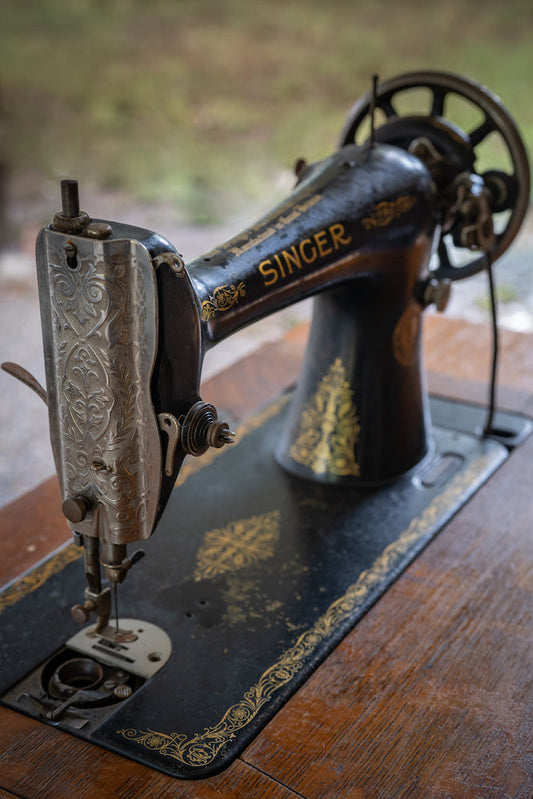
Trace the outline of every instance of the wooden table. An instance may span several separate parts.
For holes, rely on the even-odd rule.
[[[132,797],[253,797],[287,799],[410,797],[487,799],[529,797],[533,789],[532,740],[532,630],[533,436],[518,450],[425,550],[229,769],[213,779],[182,783],[6,709],[0,707],[0,799],[13,796],[38,799]],[[269,345],[207,383],[202,394],[225,414],[239,421],[291,382],[298,370],[306,332],[299,328],[280,341]],[[439,394],[485,402],[489,335],[484,328],[437,317],[427,318],[425,339],[430,389]],[[0,585],[15,577],[68,537],[60,512],[58,488],[54,478],[0,511]],[[503,332],[500,406],[533,416],[533,337]]]

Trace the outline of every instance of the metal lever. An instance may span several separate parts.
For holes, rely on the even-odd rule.
[[[218,420],[217,412],[214,406],[200,400],[191,407],[185,417],[179,421],[170,413],[158,413],[159,428],[168,434],[168,442],[165,463],[165,474],[170,477],[173,472],[174,458],[177,445],[180,440],[185,453],[197,456],[202,454],[210,447],[220,448],[226,444],[232,444],[235,434],[230,430],[228,424]]]
[[[48,404],[47,397],[47,393],[45,389],[33,375],[23,367],[13,362],[5,362],[0,365],[3,370],[30,388],[43,400],[46,405]]]
[[[180,435],[180,427],[178,422],[172,414],[166,412],[158,414],[158,420],[160,429],[167,433],[168,437],[168,442],[165,463],[165,473],[167,476],[171,476],[173,472],[174,457],[176,448]]]

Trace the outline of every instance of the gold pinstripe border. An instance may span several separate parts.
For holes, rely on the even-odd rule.
[[[60,572],[69,564],[83,557],[83,549],[72,544],[68,544],[46,560],[39,564],[30,571],[10,584],[0,595],[0,613],[17,602],[25,596],[40,587],[52,576]]]
[[[313,626],[301,634],[293,645],[280,656],[244,694],[242,699],[227,710],[218,723],[189,738],[180,732],[160,732],[152,730],[120,729],[115,733],[152,751],[190,767],[204,767],[214,761],[222,747],[255,718],[261,709],[277,691],[291,681],[317,649],[341,627],[348,622],[357,608],[362,606],[401,560],[417,543],[422,542],[437,519],[470,487],[474,490],[481,484],[481,476],[493,461],[490,453],[482,455],[452,481],[401,534],[397,540],[388,546],[376,560],[342,596],[335,600]],[[70,543],[6,588],[0,595],[0,612],[44,584],[51,576],[60,572],[70,563],[81,558],[83,550]],[[245,422],[238,430],[237,444],[249,433],[257,429],[279,413],[290,397],[284,395]],[[209,465],[222,454],[224,450],[211,450],[200,459],[191,461],[183,468],[177,485],[183,484],[187,478]]]
[[[423,543],[426,536],[435,523],[469,487],[475,489],[482,483],[481,476],[493,461],[490,453],[479,457],[450,483],[400,535],[396,541],[387,546],[370,568],[362,573],[357,581],[349,587],[345,594],[334,601],[313,626],[301,634],[293,645],[282,654],[280,658],[263,673],[257,682],[246,691],[242,699],[227,710],[217,724],[204,730],[190,738],[179,732],[161,732],[150,729],[142,731],[131,728],[115,731],[118,735],[164,757],[177,761],[189,767],[205,767],[214,761],[221,749],[255,718],[261,709],[279,689],[288,684],[323,643],[350,621],[356,609],[363,606],[365,602],[418,543]]]

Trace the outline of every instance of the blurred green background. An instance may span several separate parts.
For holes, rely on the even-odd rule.
[[[48,198],[48,213],[53,206],[51,186],[62,177],[77,177],[94,191],[116,193],[140,204],[167,203],[182,222],[201,224],[220,222],[246,208],[268,206],[280,188],[280,174],[291,167],[297,157],[320,158],[332,151],[350,105],[368,89],[374,71],[383,79],[410,69],[446,69],[474,78],[499,94],[517,121],[530,150],[533,143],[533,3],[529,0],[452,0],[434,4],[420,0],[275,0],[257,3],[236,0],[3,0],[0,11],[0,50],[3,164],[8,174],[7,201],[32,202]]]
[[[67,176],[80,178],[82,207],[92,215],[153,228],[169,238],[188,258],[208,250],[267,210],[293,185],[292,167],[298,157],[323,158],[334,149],[350,106],[369,89],[374,72],[384,79],[412,69],[440,69],[461,73],[490,87],[512,112],[531,151],[533,143],[533,0],[443,0],[439,3],[404,0],[150,0],[0,0],[0,360],[17,360],[43,381],[41,338],[35,279],[34,250],[36,233],[60,206],[58,181]],[[0,372],[0,505],[53,471],[45,407],[33,394]],[[533,227],[531,223],[497,268],[502,324],[533,331],[533,285],[530,266],[533,249]],[[205,360],[204,377],[217,371],[311,313],[307,302],[243,330]],[[456,285],[448,314],[486,320],[484,274]],[[493,166],[494,153],[489,150],[487,166]]]

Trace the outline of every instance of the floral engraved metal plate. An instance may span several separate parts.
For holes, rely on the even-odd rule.
[[[162,455],[157,422],[151,400],[150,381],[157,349],[157,298],[155,277],[149,253],[143,245],[128,239],[96,241],[43,229],[38,240],[37,261],[50,425],[51,441],[63,498],[79,494],[87,500],[89,509],[84,521],[74,524],[78,533],[97,536],[99,527],[113,543],[125,543],[150,537],[158,505]]]

